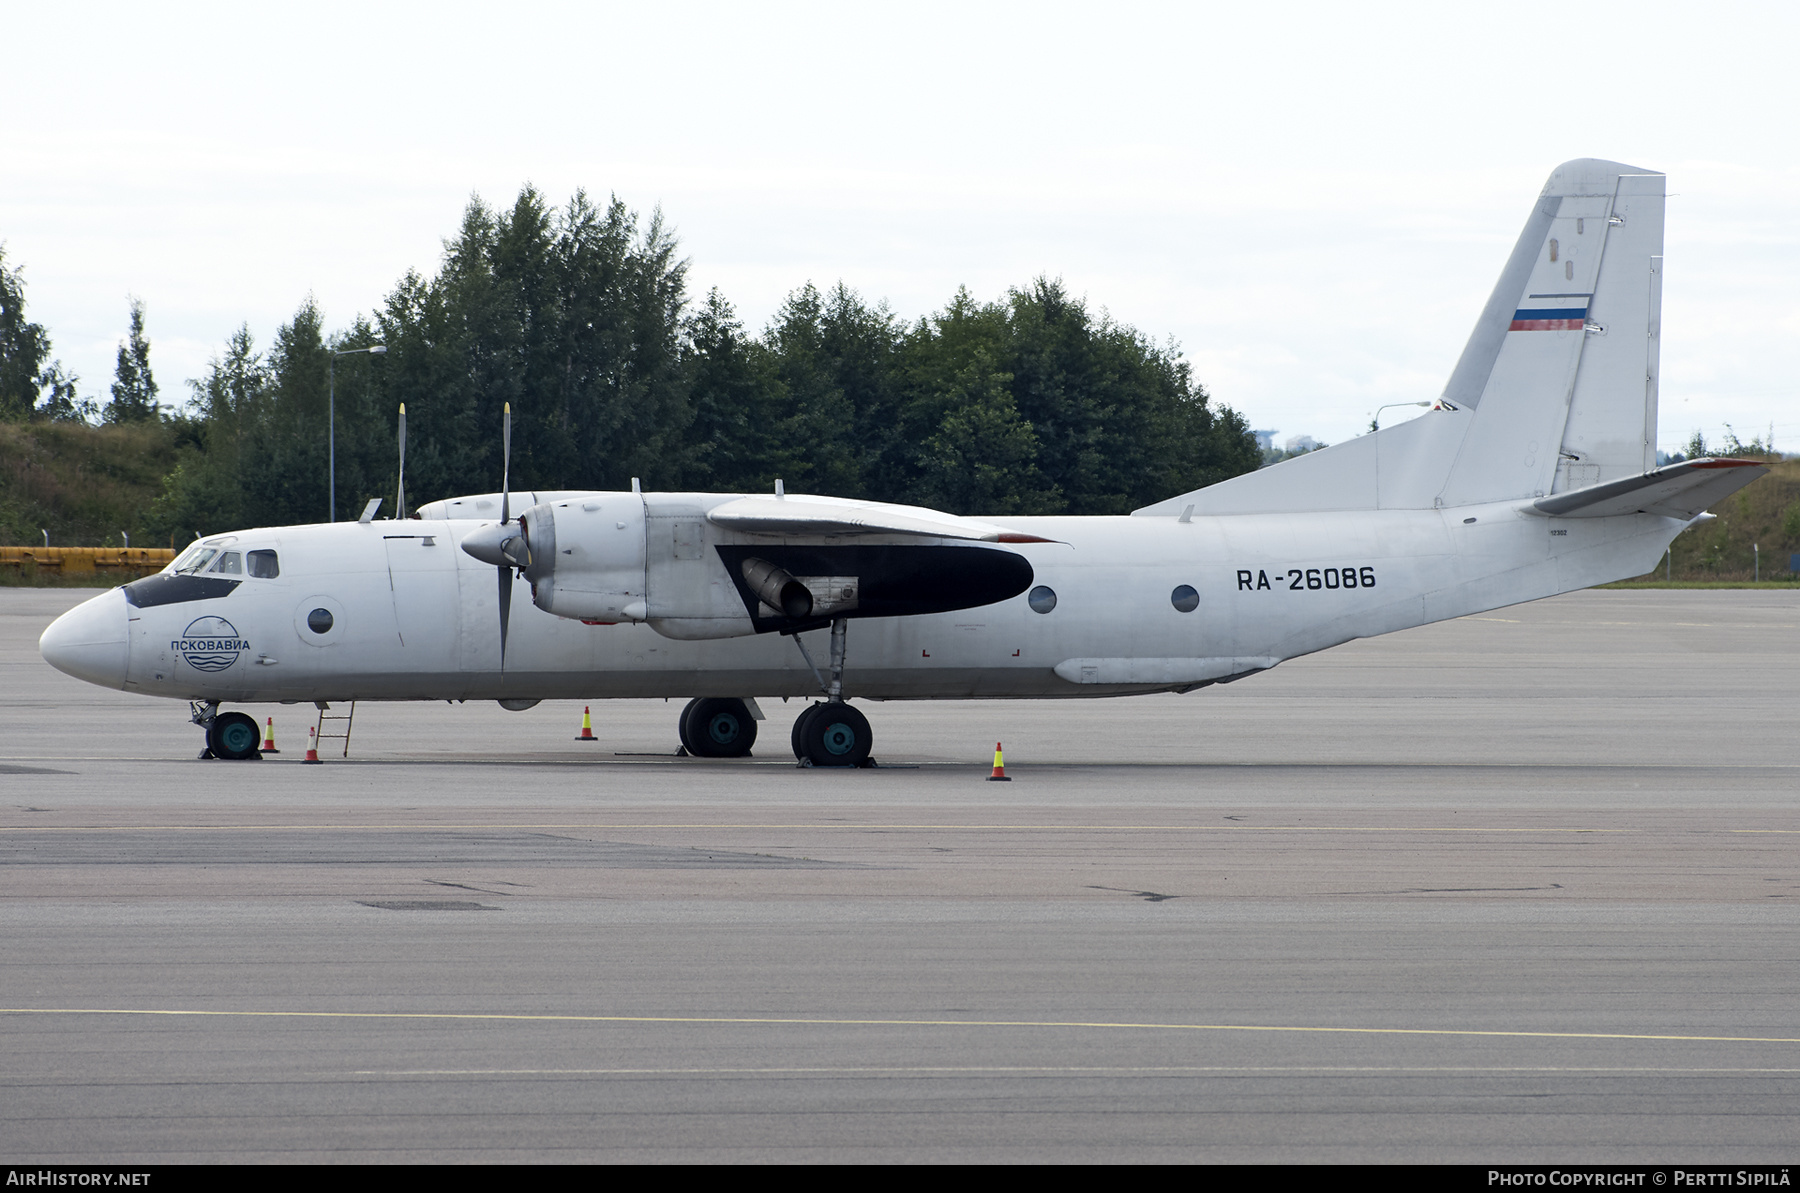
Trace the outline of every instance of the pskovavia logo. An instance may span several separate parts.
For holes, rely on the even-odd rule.
[[[171,649],[196,670],[209,673],[225,670],[236,662],[239,654],[248,649],[248,644],[229,621],[217,616],[207,616],[195,620],[184,630],[181,638],[171,642]]]

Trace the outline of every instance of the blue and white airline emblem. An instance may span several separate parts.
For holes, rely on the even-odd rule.
[[[223,671],[235,663],[240,653],[248,649],[248,644],[229,621],[217,616],[207,616],[193,620],[183,632],[182,637],[171,642],[171,648],[196,670],[209,673]]]

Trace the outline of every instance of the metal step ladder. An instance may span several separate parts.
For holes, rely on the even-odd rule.
[[[347,759],[355,708],[355,701],[349,702],[347,713],[331,713],[329,702],[319,701],[315,703],[319,711],[318,721],[315,733],[316,747],[322,751],[323,743],[327,738],[343,740],[342,757]],[[342,723],[342,732],[327,732],[325,727],[328,722],[333,724]]]

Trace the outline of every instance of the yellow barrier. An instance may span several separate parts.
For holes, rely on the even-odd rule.
[[[167,548],[13,547],[0,546],[0,567],[11,567],[54,570],[61,574],[104,572],[130,572],[142,575],[159,571],[174,558],[175,552]]]

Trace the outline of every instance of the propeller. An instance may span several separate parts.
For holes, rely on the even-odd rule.
[[[508,631],[513,578],[510,566],[510,553],[507,549],[512,544],[503,538],[501,549],[503,556],[509,557],[498,569],[499,584],[498,601],[500,628],[500,667],[504,671],[505,653]],[[509,482],[511,423],[510,402],[504,404],[503,421],[503,478],[501,527],[503,532],[510,519],[510,486]]]
[[[405,407],[402,402],[399,407],[398,422],[398,443],[399,465],[396,508],[396,518],[403,520],[407,518],[404,484],[404,469],[407,439],[406,432],[406,414]]]
[[[531,557],[525,518],[523,514],[515,527],[510,516],[510,464],[511,412],[509,403],[504,406],[502,516],[498,525],[482,526],[465,536],[461,545],[464,551],[481,562],[496,566],[498,575],[498,606],[500,625],[500,658],[503,671],[508,633],[514,569],[524,569],[530,565]]]

